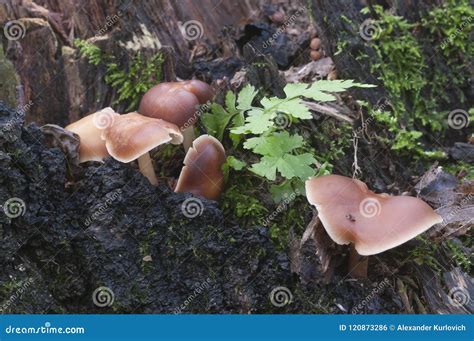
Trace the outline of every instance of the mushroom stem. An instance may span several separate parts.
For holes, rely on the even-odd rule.
[[[155,173],[153,166],[152,161],[148,152],[138,158],[138,160],[139,168],[142,174],[148,179],[151,184],[156,186],[158,184],[158,180]]]
[[[189,126],[183,130],[183,146],[186,153],[192,145],[195,138],[194,129],[192,125]]]
[[[348,272],[352,277],[357,278],[367,278],[368,264],[368,257],[360,255],[356,250],[354,244],[350,244],[350,254],[349,259]]]

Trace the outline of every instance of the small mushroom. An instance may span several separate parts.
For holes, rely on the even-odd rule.
[[[197,114],[199,104],[203,104],[210,100],[213,96],[211,88],[208,84],[198,80],[187,80],[189,81],[162,83],[158,84],[147,91],[140,102],[139,113],[148,117],[159,118],[177,125],[183,131],[184,139],[183,144],[186,152],[194,139],[194,125],[200,117]]]
[[[319,51],[311,50],[310,53],[310,58],[314,61],[320,60],[322,58],[322,54],[321,51]]]
[[[377,254],[405,243],[428,229],[435,224],[442,222],[442,218],[427,204],[419,198],[404,196],[391,196],[387,194],[376,194],[368,189],[367,185],[359,180],[337,175],[328,175],[320,177],[314,177],[306,181],[306,193],[308,201],[317,208],[320,219],[329,236],[338,244],[347,244],[352,243],[354,248],[351,252],[350,269],[360,260],[360,255],[365,256]],[[367,273],[363,269],[366,265],[362,264],[362,270],[359,274],[355,271],[359,277],[366,277]]]
[[[321,46],[321,40],[318,38],[316,37],[312,39],[310,43],[310,48],[313,50],[318,50]]]
[[[107,107],[97,112],[84,117],[77,121],[65,127],[65,129],[78,135],[80,139],[79,156],[79,161],[80,163],[88,161],[101,161],[109,155],[104,142],[101,137],[102,131],[109,126],[113,124],[114,119],[120,115],[111,108]]]
[[[173,124],[163,120],[151,118],[134,112],[117,116],[113,125],[103,131],[102,137],[105,142],[106,148],[109,154],[117,160],[126,163],[138,159],[139,168],[143,175],[147,177],[151,184],[156,185],[158,181],[155,174],[151,159],[148,152],[160,145],[167,143],[178,144],[182,143],[183,137],[178,127]]]
[[[188,151],[184,160],[184,164],[174,192],[189,192],[206,198],[212,200],[218,200],[223,188],[224,176],[222,168],[226,158],[224,149],[221,143],[215,138],[209,135],[202,135],[193,142],[192,146]]]

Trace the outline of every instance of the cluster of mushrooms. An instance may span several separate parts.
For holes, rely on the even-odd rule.
[[[223,176],[222,167],[225,161],[225,150],[221,143],[212,136],[203,135],[195,139],[193,127],[199,117],[198,106],[212,100],[213,92],[209,85],[196,79],[177,82],[161,83],[150,89],[143,97],[137,112],[120,115],[110,108],[106,108],[67,126],[66,129],[80,136],[80,162],[91,161],[101,161],[109,155],[121,162],[128,163],[137,159],[140,170],[154,186],[158,183],[149,153],[153,149],[163,144],[183,144],[186,152],[183,167],[175,188],[175,192],[189,192],[208,199],[217,200],[223,188]],[[404,243],[425,231],[435,224],[439,223],[443,220],[430,206],[420,199],[407,196],[393,196],[386,194],[376,194],[368,189],[365,183],[355,179],[337,175],[329,175],[320,177],[313,177],[306,181],[306,195],[310,204],[316,207],[319,219],[330,237],[337,244],[352,244],[349,262],[349,270],[354,277],[367,277],[367,256],[380,253]]]
[[[213,200],[217,200],[222,190],[223,184],[222,166],[225,161],[225,152],[221,142],[209,135],[203,135],[195,139],[194,132],[194,125],[198,119],[197,109],[199,105],[208,102],[213,96],[213,91],[209,85],[198,80],[190,80],[177,82],[161,83],[147,91],[141,100],[138,111],[121,115],[117,113],[110,107],[89,115],[69,125],[65,129],[78,135],[80,139],[79,153],[81,162],[92,161],[101,161],[105,158],[110,156],[123,163],[128,163],[138,159],[139,168],[143,175],[155,186],[158,182],[149,153],[153,149],[164,144],[183,144],[186,154],[183,167],[175,188],[175,192],[189,192]]]

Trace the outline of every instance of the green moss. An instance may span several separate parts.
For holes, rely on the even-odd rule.
[[[428,265],[432,269],[437,272],[442,272],[442,266],[437,259],[437,253],[439,246],[438,244],[430,242],[429,240],[423,237],[419,237],[417,238],[422,244],[410,252],[410,256],[406,258],[411,261],[411,260],[415,262],[420,265]]]
[[[124,69],[119,65],[117,63],[113,62],[107,64],[107,74],[105,78],[105,82],[117,90],[118,96],[115,102],[118,103],[123,101],[129,103],[127,110],[136,110],[143,95],[147,90],[161,81],[162,77],[162,66],[164,59],[161,53],[155,55],[148,59],[138,53],[134,58],[132,63],[128,68]]]
[[[470,273],[472,265],[470,260],[466,254],[462,251],[461,246],[456,243],[452,240],[449,240],[444,243],[450,252],[452,254],[450,255],[457,265],[463,269],[466,273]]]
[[[326,120],[319,125],[319,134],[313,134],[309,137],[312,139],[311,144],[316,149],[312,152],[319,164],[318,169],[317,176],[331,174],[335,163],[344,156],[351,153],[352,143],[352,126],[333,120]]]
[[[0,297],[2,301],[8,299],[13,295],[19,296],[24,294],[24,293],[31,284],[32,283],[32,279],[28,278],[19,280],[13,279],[4,283],[0,284]],[[1,308],[1,303],[0,306]]]
[[[146,256],[150,256],[151,254],[151,244],[150,246],[151,241],[156,234],[157,233],[155,229],[150,228],[148,236],[146,236],[145,240],[144,240],[139,243],[139,251],[142,258]],[[142,261],[141,264],[141,268],[144,273],[148,273],[151,271],[152,267],[152,263],[150,262]]]
[[[10,106],[15,107],[17,106],[16,87],[19,83],[19,77],[16,72],[14,65],[8,60],[4,54],[3,48],[0,44],[0,73],[2,76],[0,80],[0,98]]]
[[[464,176],[468,179],[473,180],[474,180],[474,165],[471,164],[466,162],[458,162],[456,163],[448,164],[445,166],[445,170],[450,173],[452,174]]]
[[[256,177],[249,175],[247,176],[240,173],[238,177],[234,176],[230,176],[227,188],[222,197],[222,206],[224,214],[233,216],[239,219],[239,223],[247,227],[259,225],[263,224],[265,218],[269,211],[262,203],[259,199],[260,195],[256,189]],[[267,186],[263,184],[259,186]],[[264,192],[268,192],[267,188]]]
[[[162,78],[162,67],[164,60],[163,54],[159,53],[149,58],[145,57],[139,52],[135,55],[130,65],[122,65],[116,61],[114,56],[104,54],[101,49],[93,44],[83,40],[77,39],[74,42],[82,55],[86,57],[91,64],[98,66],[103,64],[106,69],[105,82],[117,92],[118,96],[113,103],[127,103],[127,111],[136,110],[140,100],[145,92],[153,86],[160,82]]]
[[[402,155],[408,155],[415,159],[427,160],[444,158],[442,151],[429,149],[441,141],[447,128],[445,124],[447,112],[444,108],[452,106],[452,96],[448,89],[456,90],[456,105],[464,101],[464,93],[460,89],[467,88],[469,81],[468,61],[473,58],[473,45],[469,40],[474,12],[466,0],[461,1],[448,1],[441,7],[435,7],[422,18],[421,22],[411,23],[404,18],[387,12],[380,6],[374,6],[373,9],[377,17],[374,24],[379,29],[373,40],[368,42],[375,52],[375,61],[364,54],[359,54],[356,59],[365,60],[370,64],[372,73],[377,74],[389,94],[390,106],[383,109],[369,108],[369,113],[379,123],[388,128],[390,134],[380,139]],[[433,56],[433,51],[422,50],[426,48],[433,48],[438,55]],[[447,61],[445,66],[445,58],[439,58],[443,54]],[[362,11],[368,15],[367,8]]]
[[[84,40],[79,39],[75,39],[74,41],[74,45],[79,49],[80,53],[88,59],[88,62],[92,64],[97,66],[101,63],[103,58],[101,49],[95,45]]]
[[[304,219],[305,215],[301,213],[308,209],[308,205],[305,198],[300,197],[285,211],[276,217],[275,222],[270,225],[270,235],[276,247],[280,250],[286,251],[288,249],[289,241],[288,239],[291,228],[297,236],[301,236],[304,232],[306,225]]]
[[[441,53],[446,57],[449,64],[457,64],[457,60],[462,60],[474,54],[474,45],[471,41],[471,34],[474,23],[474,10],[469,1],[465,0],[458,1],[448,0],[440,6],[433,9],[422,19],[422,25],[430,32],[433,39],[431,40],[435,45],[436,50]]]

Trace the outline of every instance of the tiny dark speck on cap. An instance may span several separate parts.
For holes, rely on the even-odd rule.
[[[346,215],[345,217],[352,222],[354,222],[357,220],[350,214],[346,214]]]

